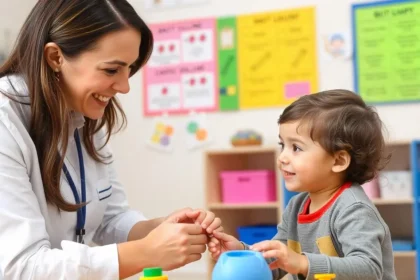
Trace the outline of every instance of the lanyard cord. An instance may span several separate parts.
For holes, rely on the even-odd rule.
[[[76,186],[65,164],[63,164],[63,170],[73,193],[75,200],[76,204],[86,203],[86,189],[85,174],[83,156],[80,138],[77,128],[74,133],[74,137],[76,142],[79,163],[81,182],[81,194],[82,198],[81,201],[78,192]],[[77,218],[76,235],[78,243],[84,243],[85,228],[84,230],[86,215],[86,205],[85,205],[77,210]]]

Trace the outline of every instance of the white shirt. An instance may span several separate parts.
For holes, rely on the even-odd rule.
[[[4,279],[99,279],[119,279],[118,253],[116,244],[127,240],[128,233],[134,224],[145,219],[142,214],[129,209],[123,188],[118,181],[113,164],[106,165],[94,161],[83,148],[84,165],[86,177],[86,199],[87,203],[85,228],[86,232],[84,239],[86,244],[96,243],[103,246],[92,247],[74,242],[77,217],[76,212],[58,211],[56,207],[46,203],[42,179],[35,146],[28,132],[30,119],[30,106],[18,103],[0,93],[0,272]],[[76,146],[73,134],[74,129],[83,127],[84,117],[79,114],[73,114],[70,128],[68,148],[65,157],[65,163],[80,195],[80,172]],[[0,91],[15,95],[13,87],[22,95],[21,100],[28,101],[28,91],[23,79],[17,76],[0,78]],[[73,194],[65,176],[62,171],[60,190],[66,201],[76,203]],[[95,136],[95,143],[103,143],[103,138],[99,134]],[[108,144],[102,151],[108,155],[112,155]]]

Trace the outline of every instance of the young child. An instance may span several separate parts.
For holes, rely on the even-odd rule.
[[[374,178],[385,163],[384,150],[385,143],[382,131],[382,123],[375,111],[364,103],[360,96],[345,90],[331,90],[301,97],[285,109],[278,121],[279,126],[280,152],[278,159],[278,165],[288,190],[301,193],[291,199],[282,215],[282,220],[278,227],[278,234],[270,241],[265,241],[255,244],[251,247],[239,241],[234,237],[222,232],[214,232],[208,245],[213,259],[217,260],[221,253],[232,250],[245,250],[249,249],[262,252],[273,271],[273,279],[280,279],[288,273],[293,275],[293,279],[314,279],[315,274],[335,273],[337,280],[374,280],[396,280],[390,232],[376,208],[363,191],[361,184]]]

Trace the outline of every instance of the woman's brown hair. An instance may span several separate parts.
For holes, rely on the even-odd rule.
[[[29,91],[30,103],[24,103],[31,107],[31,116],[29,132],[37,150],[47,202],[65,211],[75,211],[81,206],[68,203],[63,197],[60,191],[60,180],[63,164],[63,159],[58,152],[65,154],[68,144],[70,112],[66,105],[64,94],[60,88],[54,72],[49,66],[44,56],[44,48],[47,43],[52,42],[56,43],[67,58],[74,58],[85,52],[94,48],[99,39],[105,35],[128,27],[136,29],[141,35],[141,43],[138,58],[132,68],[131,76],[137,72],[147,61],[151,54],[153,46],[153,37],[151,31],[126,0],[41,0],[34,7],[23,25],[12,53],[6,61],[0,68],[0,78],[12,75],[20,75],[24,80]],[[126,117],[118,101],[113,97],[105,110],[103,118],[99,120],[86,119],[83,136],[83,140],[87,151],[92,158],[99,162],[105,163],[105,158],[101,156],[93,141],[93,136],[103,127],[107,127],[107,143],[116,125],[120,123],[119,130],[126,122]],[[3,93],[15,101],[23,103],[21,99],[16,98],[23,93]]]
[[[319,143],[328,153],[332,155],[337,152],[343,150],[347,151],[351,157],[351,162],[346,172],[346,176],[345,180],[361,184],[374,178],[380,170],[384,168],[388,161],[390,156],[385,154],[385,142],[383,132],[383,124],[374,108],[366,105],[360,96],[350,91],[337,89],[339,90],[330,90],[304,96],[298,99],[285,109],[278,119],[278,124],[300,121],[299,127],[303,125],[309,129],[309,133],[312,140]]]

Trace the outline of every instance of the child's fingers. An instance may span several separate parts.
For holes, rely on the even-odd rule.
[[[224,230],[223,226],[220,226],[216,228],[212,231],[215,232],[216,231],[223,232]]]
[[[210,243],[214,243],[215,245],[216,246],[220,244],[220,241],[216,238],[212,237],[209,242]]]
[[[214,231],[213,234],[214,237],[220,241],[226,241],[224,242],[235,241],[236,239],[236,238],[223,232],[218,231]]]
[[[283,255],[281,251],[279,250],[271,250],[263,252],[263,257],[266,258],[271,258],[282,259],[282,255]]]
[[[219,249],[216,247],[210,247],[209,250],[211,253],[216,253]]]
[[[266,241],[263,241],[255,244],[250,247],[251,250],[262,252],[261,251],[277,250],[279,250],[283,249],[284,244],[279,241],[275,240],[270,240]]]
[[[275,261],[269,264],[269,268],[272,270],[280,268],[283,268],[280,266],[280,262],[279,261]]]

